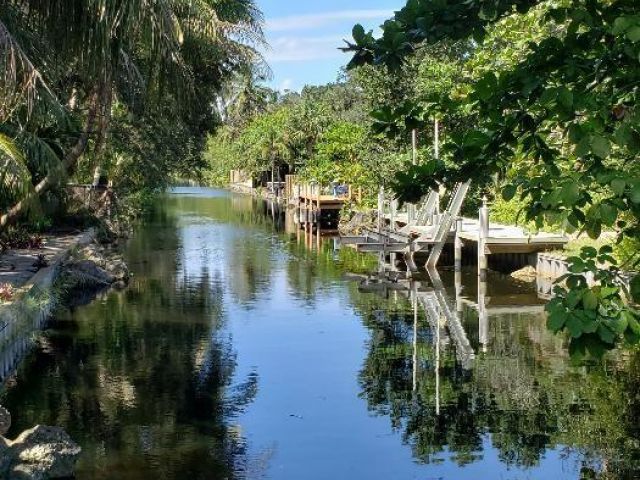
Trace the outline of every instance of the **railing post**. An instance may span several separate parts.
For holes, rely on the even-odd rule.
[[[381,234],[382,232],[383,226],[384,204],[384,198],[385,194],[383,186],[380,186],[378,196],[378,233]]]
[[[394,199],[394,200],[391,201],[390,208],[390,229],[393,231],[397,230],[396,229],[396,220],[398,204],[398,201]]]

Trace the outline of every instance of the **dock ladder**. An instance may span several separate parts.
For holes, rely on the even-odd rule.
[[[448,206],[441,218],[435,235],[433,241],[433,245],[427,263],[427,267],[435,267],[439,260],[451,230],[453,223],[460,213],[462,205],[470,188],[471,182],[470,180],[466,182],[457,184]]]

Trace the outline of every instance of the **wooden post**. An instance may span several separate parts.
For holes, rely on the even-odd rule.
[[[479,326],[479,340],[482,347],[482,351],[486,354],[489,341],[489,323],[488,314],[486,306],[487,283],[481,278],[478,279],[478,304]]]
[[[390,208],[390,229],[393,231],[397,230],[396,229],[396,223],[395,225],[396,219],[397,209],[398,205],[398,201],[394,199],[391,203]]]
[[[434,121],[434,155],[436,160],[440,160],[440,127],[439,120],[436,118]],[[441,186],[439,190],[439,195],[440,199],[442,198],[445,192],[443,187]],[[440,215],[440,202],[439,200],[436,209],[436,215]]]
[[[378,196],[378,234],[382,234],[383,225],[384,205],[384,187],[380,185]]]
[[[435,391],[436,413],[437,416],[440,416],[440,365],[441,361],[440,346],[441,341],[440,336],[440,330],[441,326],[444,322],[442,318],[438,316],[438,324],[436,330],[436,351],[435,374]]]
[[[417,383],[418,375],[418,307],[417,286],[417,282],[412,282],[412,288],[411,295],[413,307],[413,356],[412,360],[413,368],[413,393],[417,392],[418,388],[418,381]]]
[[[275,159],[272,154],[272,160],[271,179],[271,191],[272,197],[275,193],[275,188],[274,190],[275,181],[274,177],[275,173]]]
[[[322,189],[320,184],[317,184],[317,197],[316,195],[317,200],[316,221],[316,225],[318,232],[320,231],[321,209],[321,195]]]
[[[417,130],[413,128],[412,133],[412,163],[413,165],[417,165]]]
[[[411,133],[412,149],[412,164],[415,166],[418,162],[418,137],[417,130],[413,129]],[[416,206],[413,204],[407,204],[407,219],[409,224],[413,224],[416,220]]]
[[[440,127],[439,120],[436,118],[434,122],[434,155],[437,160],[440,158]]]
[[[488,260],[486,252],[486,242],[489,235],[489,210],[486,195],[483,199],[483,204],[480,210],[479,214],[478,237],[478,275],[482,281],[486,281],[486,277],[488,268]]]
[[[462,240],[460,236],[462,231],[463,221],[460,217],[456,219],[455,243],[454,248],[454,263],[456,272],[460,272],[462,268]]]
[[[462,295],[463,291],[462,278],[462,271],[456,270],[454,274],[454,279],[456,302],[456,310],[460,319],[462,319],[463,311],[463,302]]]

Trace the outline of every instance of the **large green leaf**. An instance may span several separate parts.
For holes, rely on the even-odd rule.
[[[611,185],[612,190],[617,196],[621,196],[624,194],[626,187],[626,181],[623,179],[619,178],[612,180]]]
[[[555,332],[560,331],[564,326],[568,318],[566,312],[562,311],[556,311],[549,314],[548,320],[547,324],[549,329]]]
[[[635,303],[640,303],[640,275],[637,275],[631,280],[630,285],[630,291],[632,298]]]
[[[615,343],[616,336],[614,332],[609,328],[604,325],[601,324],[598,329],[597,331],[598,335],[602,341],[606,343],[611,345]]]
[[[577,338],[581,336],[583,332],[583,324],[579,317],[573,314],[570,314],[566,323],[567,328],[573,338]]]
[[[514,185],[506,185],[502,190],[502,196],[505,201],[511,201],[515,196],[517,191],[517,187]]]
[[[605,137],[598,135],[594,135],[591,139],[590,144],[592,152],[596,155],[601,158],[605,158],[610,155],[611,149],[610,143]]]
[[[582,301],[585,308],[585,309],[590,310],[594,310],[598,307],[599,301],[597,296],[593,291],[589,290],[588,289],[583,296]]]

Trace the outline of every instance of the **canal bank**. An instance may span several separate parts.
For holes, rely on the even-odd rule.
[[[54,236],[45,239],[41,248],[11,250],[0,254],[0,281],[10,293],[10,297],[0,303],[0,381],[4,382],[11,373],[29,347],[31,334],[41,328],[49,317],[57,302],[54,285],[60,274],[63,263],[70,258],[72,251],[89,245],[95,238],[93,230],[85,232]]]
[[[543,303],[532,286],[492,272],[483,286],[474,271],[440,271],[440,282],[428,278],[410,282],[380,274],[377,258],[359,254],[326,237],[309,240],[301,230],[287,234],[261,201],[210,189],[180,189],[158,202],[154,216],[130,238],[123,253],[134,275],[128,290],[112,291],[86,306],[58,311],[0,399],[14,414],[12,433],[38,423],[62,426],[83,449],[76,473],[78,479],[214,478],[321,479],[443,478],[448,479],[505,478],[632,478],[640,470],[637,462],[639,358],[633,351],[595,368],[571,366],[564,339],[547,331]]]
[[[0,278],[4,294],[0,308],[0,384],[12,384],[17,367],[36,345],[34,340],[46,326],[54,311],[63,304],[70,305],[82,298],[89,302],[90,295],[117,282],[126,282],[128,275],[127,267],[112,255],[106,254],[106,248],[97,244],[94,229],[83,232],[46,236],[30,248],[7,250],[0,255]],[[61,427],[37,425],[27,429],[16,435],[14,441],[5,437],[12,424],[10,411],[0,405],[0,478],[23,479],[67,478],[73,475],[75,463],[82,450]]]

